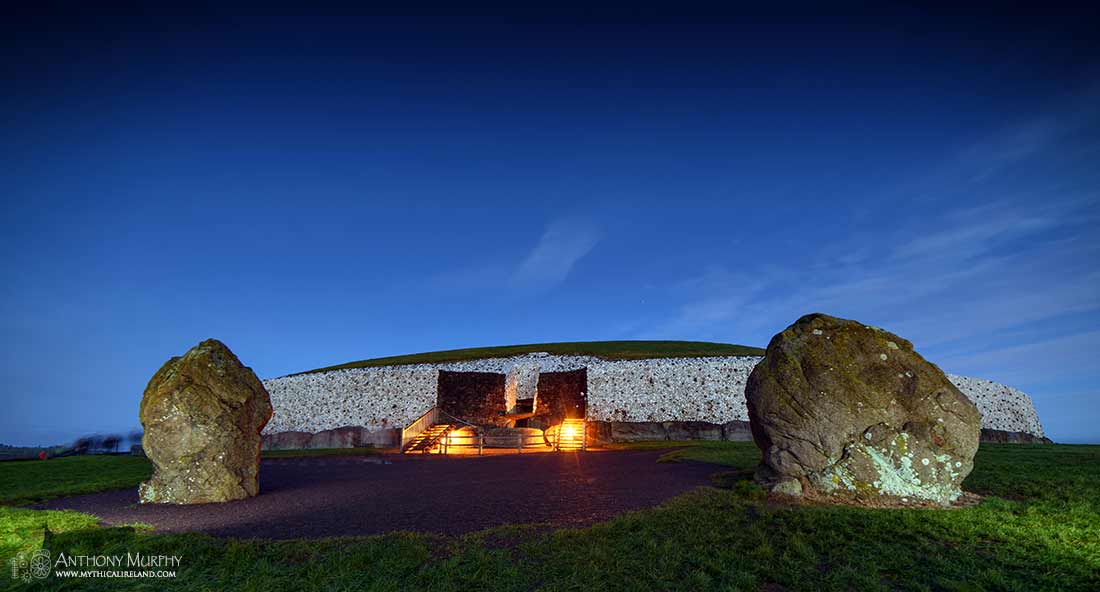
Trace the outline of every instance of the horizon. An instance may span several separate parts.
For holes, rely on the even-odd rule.
[[[1049,437],[1060,443],[1100,443],[1100,168],[1100,50],[1086,14],[937,14],[878,4],[862,18],[805,7],[803,22],[791,24],[786,10],[726,13],[707,18],[650,14],[412,18],[395,13],[324,18],[290,14],[244,17],[201,5],[187,12],[43,5],[4,22],[3,166],[0,241],[3,253],[0,444],[44,446],[136,428],[142,391],[157,368],[209,336],[221,340],[263,379],[369,358],[505,344],[617,340],[690,340],[764,347],[773,335],[811,311],[850,318],[896,333],[945,372],[997,381],[1029,394]]]

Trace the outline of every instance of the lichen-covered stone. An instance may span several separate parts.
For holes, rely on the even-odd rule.
[[[808,492],[868,499],[911,498],[948,505],[960,496],[960,484],[971,470],[979,439],[981,416],[976,406],[950,382],[941,370],[914,351],[910,342],[888,332],[853,321],[817,314],[805,316],[771,339],[764,360],[751,373],[745,390],[753,438],[764,454],[757,478],[771,486],[796,478]]]
[[[272,406],[267,392],[251,369],[242,365],[238,358],[221,342],[209,338],[179,357],[172,358],[153,376],[145,390],[140,407],[140,419],[144,429],[143,448],[155,467],[152,478],[140,485],[140,502],[187,504],[221,502],[246,498],[257,494],[261,431],[272,415]]]
[[[803,494],[803,488],[800,480],[788,478],[789,479],[784,479],[774,484],[771,489],[772,492],[777,494],[795,497],[801,497]]]

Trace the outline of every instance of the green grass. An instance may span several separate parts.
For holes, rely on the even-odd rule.
[[[151,476],[151,465],[146,458],[124,455],[97,455],[59,458],[43,460],[0,462],[0,504],[17,505],[58,497],[134,486]]]
[[[36,460],[0,462],[0,504],[19,505],[65,496],[132,487],[149,478],[151,474],[151,464],[146,458],[126,455],[91,455],[56,458],[45,461]],[[298,450],[268,450],[261,453],[261,458],[285,458],[327,456],[357,456],[379,454],[379,449],[365,447],[361,448],[310,449]]]
[[[79,516],[11,509],[0,511],[0,533],[6,549],[34,547],[37,520],[49,520],[51,534],[46,545],[55,554],[172,554],[184,556],[177,579],[164,581],[100,580],[71,581],[47,580],[35,589],[314,590],[858,590],[967,591],[1000,590],[1099,590],[1100,582],[1100,446],[983,445],[966,487],[987,496],[977,507],[953,510],[904,509],[872,510],[846,506],[803,507],[772,503],[749,479],[759,455],[751,443],[700,442],[665,455],[663,461],[711,461],[724,476],[722,488],[702,487],[653,509],[632,513],[587,528],[552,530],[537,526],[509,526],[456,538],[404,533],[341,539],[285,541],[226,540],[196,534],[156,535],[137,528],[95,528]],[[667,447],[666,442],[628,447]]]
[[[545,352],[557,355],[578,355],[593,356],[611,360],[626,360],[665,357],[761,356],[765,350],[755,347],[721,343],[686,341],[595,341],[533,344],[470,348],[394,356],[357,361],[306,371],[298,374],[321,372],[341,369],[428,363],[441,363],[490,358],[500,358],[536,352]]]
[[[96,529],[98,522],[94,516],[73,511],[40,511],[0,506],[0,559],[5,559],[21,552],[41,548],[46,526],[52,532],[86,531]],[[4,581],[5,577],[0,574],[0,582]]]

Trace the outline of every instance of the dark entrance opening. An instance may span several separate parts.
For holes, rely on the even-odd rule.
[[[437,404],[442,411],[464,421],[478,425],[489,426],[501,425],[502,415],[505,411],[505,374],[478,372],[457,372],[440,370],[438,379]]]
[[[587,369],[583,368],[574,371],[554,372],[544,372],[539,375],[535,405],[536,415],[528,420],[528,425],[544,429],[559,424],[565,419],[584,419],[586,414]]]
[[[529,421],[531,413],[533,415],[535,399],[533,398],[527,398],[523,399],[517,399],[513,415],[524,416],[524,415],[528,416],[515,420],[515,427],[537,427],[530,425]]]

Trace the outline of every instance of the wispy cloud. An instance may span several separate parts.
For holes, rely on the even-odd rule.
[[[892,257],[896,259],[948,256],[958,258],[964,255],[974,255],[989,251],[998,240],[1017,238],[1052,228],[1061,222],[1059,215],[1064,213],[1064,207],[1020,208],[1004,201],[950,212],[944,225],[929,233],[914,237],[893,249]]]
[[[1055,216],[1044,214],[1042,226],[1019,228],[1006,221],[991,221],[992,228],[973,233],[968,226],[982,222],[958,216],[954,224],[941,226],[938,233],[922,234],[914,230],[910,237],[887,240],[862,236],[843,239],[855,243],[893,243],[874,258],[845,260],[816,256],[782,267],[760,267],[750,263],[739,272],[715,266],[673,289],[685,300],[673,316],[651,331],[662,337],[730,339],[764,344],[771,335],[802,314],[815,311],[854,317],[888,326],[923,347],[938,347],[967,338],[985,344],[984,334],[1061,315],[1100,310],[1100,274],[1091,262],[1100,257],[1100,248],[1076,222],[1083,216],[1081,210],[1067,209]],[[997,241],[1024,240],[1025,246],[995,247]],[[964,236],[980,244],[971,246]],[[1036,236],[1041,228],[1050,232]]]
[[[1061,138],[1093,124],[1100,118],[1100,84],[1095,84],[1085,92],[1075,95],[1029,120],[1009,126],[965,148],[961,153],[959,159],[963,165],[972,168],[972,181],[983,181],[989,179],[1004,169],[1041,153],[1049,148]]]
[[[1072,316],[1100,313],[1100,236],[1094,231],[1100,202],[1088,178],[1061,178],[1055,189],[1040,191],[1016,186],[1017,177],[1009,175],[1008,164],[1034,157],[1036,163],[1065,158],[1067,137],[1096,121],[1097,108],[1074,100],[1066,112],[1035,117],[1035,123],[1018,126],[978,144],[989,148],[948,174],[938,168],[930,178],[934,183],[921,185],[922,192],[939,193],[940,199],[918,203],[909,193],[891,194],[881,202],[898,206],[883,213],[891,224],[807,237],[803,257],[768,262],[712,260],[697,276],[670,289],[681,304],[666,319],[643,334],[671,338],[703,338],[761,344],[801,314],[817,311],[857,318],[882,325],[909,338],[923,351],[944,355],[947,371],[974,368],[979,360],[987,360],[991,379],[999,374],[991,367],[1001,363],[1006,379],[1020,376],[1010,368],[1015,360],[1040,351],[1055,351],[1063,341],[1002,353],[1003,349],[1039,341],[1035,327]],[[1071,344],[1096,350],[1100,343],[1094,324],[1066,329],[1085,332]],[[982,192],[969,183],[976,174],[988,175]],[[1013,340],[997,339],[1012,331]]]
[[[600,240],[602,235],[600,228],[594,221],[584,218],[566,218],[554,221],[547,227],[536,245],[514,272],[511,278],[512,285],[519,288],[545,289],[556,285],[564,281],[578,261],[588,254]]]
[[[1010,344],[981,351],[945,356],[939,362],[959,372],[989,377],[1021,385],[1041,383],[1051,379],[1064,381],[1073,378],[1079,378],[1094,372],[1094,362],[1100,354],[1100,329],[1021,344]]]

